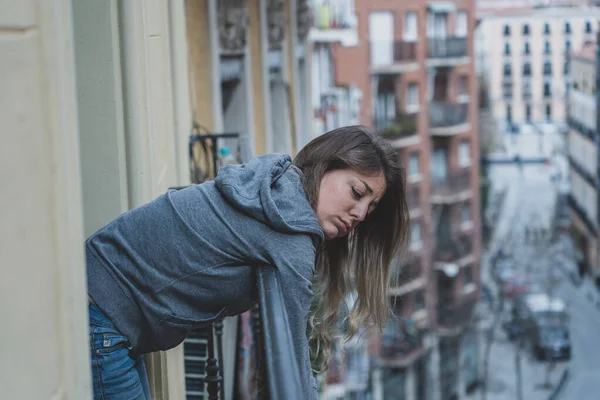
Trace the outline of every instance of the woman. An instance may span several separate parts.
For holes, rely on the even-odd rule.
[[[331,330],[337,322],[342,299],[351,289],[357,292],[357,300],[348,316],[350,336],[363,321],[382,327],[388,315],[387,293],[392,259],[406,242],[408,213],[405,198],[404,175],[395,150],[364,126],[350,126],[331,131],[313,140],[301,150],[293,162],[288,155],[264,155],[240,166],[228,166],[222,169],[215,180],[178,191],[172,190],[149,203],[126,212],[91,236],[86,242],[94,399],[150,399],[142,354],[173,348],[182,342],[191,329],[249,310],[255,303],[254,285],[255,267],[266,266],[277,268],[284,291],[284,300],[294,341],[293,345],[308,398],[316,398],[316,386],[312,375],[306,325],[323,363],[327,361]],[[307,318],[314,293],[320,301],[314,318]]]

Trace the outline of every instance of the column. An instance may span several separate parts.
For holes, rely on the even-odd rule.
[[[3,399],[91,399],[86,291],[83,248],[83,218],[79,158],[71,4],[67,1],[5,0],[0,3],[0,117],[3,126],[0,153],[0,178],[3,194],[0,198],[0,314],[3,323],[0,340],[3,344],[0,362],[0,384]]]

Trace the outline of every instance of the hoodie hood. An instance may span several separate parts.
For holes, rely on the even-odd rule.
[[[292,164],[291,156],[283,154],[268,154],[254,158],[246,164],[225,166],[219,172],[215,180],[216,186],[227,202],[246,214],[270,226],[275,230],[282,232],[297,233],[311,233],[323,241],[324,235],[314,211],[309,203],[301,182],[302,172]]]

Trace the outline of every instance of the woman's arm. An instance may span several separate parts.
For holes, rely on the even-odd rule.
[[[269,246],[273,262],[279,273],[282,287],[285,306],[289,320],[294,350],[300,371],[301,381],[308,399],[318,399],[318,392],[311,367],[306,330],[311,301],[313,296],[311,280],[314,272],[315,248],[312,239],[306,235],[290,235],[276,234],[269,237]]]

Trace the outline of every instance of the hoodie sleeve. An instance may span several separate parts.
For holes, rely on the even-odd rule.
[[[285,307],[289,318],[294,350],[299,366],[301,381],[308,399],[314,400],[318,399],[318,392],[315,380],[312,373],[306,329],[312,296],[312,286],[311,282],[314,271],[316,250],[312,239],[309,235],[299,234],[294,235],[275,233],[266,239],[274,265],[278,269],[283,289]]]

